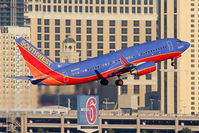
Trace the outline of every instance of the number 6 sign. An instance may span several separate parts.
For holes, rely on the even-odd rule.
[[[87,101],[86,106],[86,117],[89,124],[94,124],[97,118],[97,114],[96,103],[96,99],[94,97],[90,97]]]

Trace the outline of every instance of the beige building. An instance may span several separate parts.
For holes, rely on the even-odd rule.
[[[172,37],[178,38],[184,41],[190,42],[191,46],[185,53],[183,53],[181,58],[177,59],[177,67],[170,67],[171,60],[165,61],[158,65],[159,70],[158,73],[158,88],[162,88],[159,90],[161,93],[161,113],[168,113],[191,114],[199,114],[199,93],[198,89],[199,85],[198,79],[198,59],[197,61],[198,55],[198,24],[198,1],[194,0],[169,0],[161,1],[159,0],[158,3],[159,14],[158,21],[160,24],[158,28],[158,38],[174,38]]]
[[[199,71],[198,66],[199,68],[198,51],[199,44],[198,46],[199,39],[199,35],[198,37],[199,32],[199,28],[198,21],[199,17],[198,14],[199,4],[198,6],[198,1],[194,0],[183,0],[181,1],[180,2],[180,17],[179,22],[180,20],[179,31],[179,35],[178,35],[180,39],[190,42],[191,45],[187,52],[183,55],[185,56],[180,60],[180,68],[181,72],[179,77],[181,82],[179,83],[180,91],[180,100],[179,98],[180,103],[179,107],[179,111],[190,114],[198,114],[199,112]]]
[[[34,95],[31,95],[33,91],[32,92],[31,86],[29,81],[9,79],[5,77],[10,76],[22,76],[26,75],[26,76],[30,75],[26,65],[18,48],[16,44],[15,43],[15,38],[22,37],[26,38],[28,41],[30,38],[30,28],[28,27],[8,26],[3,26],[1,27],[0,28],[0,60],[1,64],[0,65],[0,71],[1,75],[0,78],[0,108],[12,108],[16,109],[21,108],[30,108],[35,103],[32,103],[32,97],[34,100]]]
[[[31,43],[37,47],[49,57],[57,62],[61,61],[60,53],[61,49],[61,44],[69,35],[76,40],[76,51],[80,53],[80,57],[79,60],[83,60],[125,48],[152,40],[156,40],[156,23],[157,19],[156,8],[156,2],[152,0],[145,1],[143,0],[103,0],[45,0],[41,1],[33,0],[26,3],[28,10],[25,16],[27,16],[26,25],[31,26]],[[129,94],[130,95],[137,95],[139,98],[139,107],[145,107],[145,91],[157,91],[157,73],[155,72],[146,76],[140,77],[140,81],[131,77],[122,88],[121,93],[123,95]],[[142,82],[142,85],[138,84]]]

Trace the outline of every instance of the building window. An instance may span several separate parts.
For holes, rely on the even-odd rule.
[[[97,26],[103,26],[103,20],[98,20],[97,22]]]
[[[152,40],[151,37],[152,36],[146,36],[146,40],[144,41],[148,42]]]
[[[137,7],[137,13],[141,13],[141,7]]]
[[[28,11],[32,11],[32,5],[28,5]]]
[[[117,13],[117,7],[113,7],[113,13]]]
[[[49,48],[49,42],[45,42],[44,45],[45,48]]]
[[[134,21],[134,26],[139,26],[139,21],[135,20],[137,21]]]
[[[65,25],[70,26],[71,22],[70,20],[66,20],[65,23]]]
[[[76,43],[76,47],[77,49],[81,49],[81,43]]]
[[[70,33],[70,27],[66,27],[66,33]]]
[[[139,34],[139,28],[135,28],[133,29],[134,33],[135,34]]]
[[[49,27],[45,27],[44,30],[45,33],[49,33]]]
[[[97,43],[97,49],[103,49],[103,43]]]
[[[44,38],[45,40],[49,40],[49,35],[45,35]]]
[[[97,56],[99,56],[103,55],[103,51],[97,51]]]
[[[61,6],[58,6],[58,12],[61,12]]]
[[[153,7],[149,7],[149,13],[153,13]]]
[[[151,76],[152,78],[151,74],[146,74],[146,80],[151,80]]]
[[[145,34],[146,33],[147,34],[151,34],[151,28],[146,28]]]
[[[125,13],[129,13],[129,7],[125,7]]]
[[[49,12],[51,11],[51,6],[47,6],[48,13]]]
[[[127,43],[122,43],[121,49],[127,48]]]
[[[136,8],[134,7],[132,7],[132,13],[136,13]]]
[[[55,50],[55,56],[60,56],[60,50]]]
[[[124,85],[122,86],[121,87],[121,94],[127,94],[128,93],[127,90],[128,92],[127,85]]]
[[[88,57],[92,56],[92,54],[91,50],[88,50],[87,52],[87,56],[90,56]]]
[[[148,0],[144,0],[144,5],[147,5],[148,4]]]
[[[134,36],[134,42],[139,42],[139,36]]]
[[[58,41],[60,40],[60,35],[55,35],[55,40]]]
[[[146,93],[151,93],[152,91],[152,86],[150,85],[146,85]]]
[[[87,43],[87,49],[92,49],[92,47],[91,43]]]
[[[72,6],[69,6],[69,10],[68,8],[69,12],[72,12]]]
[[[41,27],[37,27],[37,32],[41,32]]]
[[[81,41],[81,35],[76,35],[76,41]]]
[[[49,56],[49,50],[44,50],[44,54],[47,56]]]
[[[41,48],[41,42],[38,42],[37,44],[37,48]]]
[[[144,12],[145,14],[148,13],[148,8],[146,7],[144,7]]]
[[[92,36],[91,35],[87,35],[87,41],[92,41]]]
[[[36,11],[40,10],[38,9],[38,5],[35,5],[35,11]]]
[[[97,37],[97,41],[103,41],[103,35],[98,35]]]
[[[109,36],[109,41],[115,41],[115,36]]]
[[[41,19],[37,19],[37,24],[40,25],[41,25]]]
[[[120,13],[123,13],[124,12],[123,7],[120,7]]]
[[[81,26],[81,20],[76,20],[76,26]]]
[[[60,28],[59,27],[55,27],[55,33],[60,33]]]
[[[115,49],[115,43],[110,43],[109,45],[109,49]]]
[[[55,42],[55,48],[60,48],[60,43],[59,42]]]
[[[92,21],[91,20],[87,20],[87,26],[92,26]]]
[[[60,25],[60,20],[59,19],[55,19],[55,25]]]
[[[44,22],[45,25],[49,25],[49,19],[45,19]]]
[[[139,94],[140,92],[140,86],[138,85],[134,85],[134,94]]]
[[[76,28],[76,33],[81,33],[81,28],[77,27],[79,28]]]
[[[152,5],[153,5],[153,0],[149,0],[149,4]]]
[[[122,37],[121,41],[124,42],[128,41],[127,40],[127,36],[122,36]]]
[[[137,4],[140,5],[141,5],[141,0],[137,0]]]
[[[57,7],[56,4],[53,8],[54,10],[52,11],[56,12],[57,11]]]
[[[108,7],[108,13],[111,13],[111,7]]]
[[[41,40],[41,34],[38,34],[37,36],[37,40]]]
[[[90,10],[91,14],[93,11],[93,7],[91,5]]]
[[[97,28],[97,33],[99,34],[103,34],[103,28]]]
[[[109,28],[109,34],[115,34],[115,28]]]
[[[87,28],[87,34],[91,34],[92,32],[91,28]]]
[[[46,12],[46,6],[44,4],[43,8],[43,12]]]
[[[146,26],[148,26],[146,27],[151,26],[151,21],[146,21]]]
[[[127,28],[122,28],[121,33],[123,34],[127,34]]]
[[[99,7],[97,5],[96,9],[96,13],[99,13]]]
[[[64,6],[64,12],[67,12],[67,6]]]

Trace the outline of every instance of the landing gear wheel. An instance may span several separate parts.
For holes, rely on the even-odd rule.
[[[176,66],[176,63],[175,62],[171,62],[171,66]]]
[[[115,81],[116,86],[122,86],[123,84],[123,80],[119,79]]]
[[[100,82],[101,85],[108,85],[109,81],[106,79],[102,79]]]

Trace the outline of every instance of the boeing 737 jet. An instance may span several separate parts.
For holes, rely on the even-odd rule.
[[[129,73],[132,75],[140,76],[154,71],[157,69],[155,63],[165,60],[170,59],[172,60],[171,66],[175,66],[174,60],[180,57],[181,55],[190,45],[188,42],[185,42],[178,39],[173,38],[169,39],[163,39],[145,43],[127,48],[89,59],[80,62],[74,63],[57,63],[52,60],[39,51],[39,50],[23,38],[17,38],[16,42],[30,70],[32,76],[26,76],[14,77],[20,79],[26,79],[30,80],[32,84],[39,85],[72,85],[90,82],[92,81],[99,80],[102,85],[108,85],[108,78],[110,77],[117,76],[118,78],[115,82],[116,85],[119,86],[123,85],[123,81],[120,76],[125,73]]]

